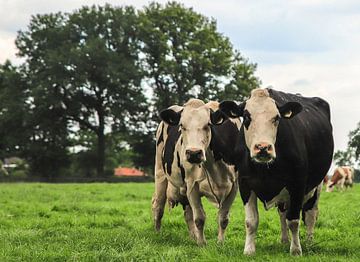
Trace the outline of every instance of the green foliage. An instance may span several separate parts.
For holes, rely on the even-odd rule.
[[[0,146],[0,158],[4,159],[5,157],[16,156],[20,156],[26,145],[29,138],[30,133],[27,129],[27,114],[29,110],[29,105],[27,101],[28,95],[28,91],[26,82],[24,79],[21,69],[13,65],[8,60],[2,65],[0,65],[0,102],[1,106],[0,115],[0,135],[1,139]]]
[[[230,222],[226,232],[225,244],[221,245],[216,243],[217,229],[216,215],[218,210],[205,199],[203,203],[207,216],[205,231],[208,242],[206,247],[200,248],[189,238],[181,206],[175,207],[170,213],[166,208],[163,220],[163,226],[160,233],[155,233],[153,228],[150,208],[154,185],[149,183],[103,184],[29,184],[23,183],[19,184],[0,184],[0,234],[2,238],[0,253],[0,261],[171,261],[286,261],[293,260],[289,254],[289,245],[280,244],[280,229],[279,218],[276,208],[266,212],[259,204],[260,219],[257,237],[257,254],[251,258],[242,255],[245,237],[244,209],[239,196],[231,209]],[[360,256],[360,229],[358,201],[360,194],[360,186],[355,184],[352,189],[342,192],[327,193],[323,191],[321,196],[319,218],[315,229],[314,242],[307,244],[304,224],[300,229],[300,234],[303,251],[303,256],[295,261],[357,261]]]
[[[339,150],[334,153],[334,160],[336,165],[339,166],[353,166],[354,164],[354,153],[349,147],[348,149],[343,151]]]
[[[356,129],[350,132],[349,135],[349,142],[348,144],[349,150],[352,150],[355,158],[358,160],[360,156],[360,122],[359,122]]]
[[[257,65],[248,63],[238,52],[234,51],[229,39],[218,32],[215,20],[206,17],[176,2],[170,2],[164,5],[153,2],[140,13],[140,38],[144,44],[142,50],[145,55],[145,62],[148,79],[147,83],[153,88],[155,109],[160,110],[174,104],[181,105],[191,97],[197,97],[205,100],[220,99],[224,98],[241,99],[243,95],[247,95],[249,90],[259,85],[259,80],[253,75]]]
[[[338,150],[340,151],[335,152],[334,157],[335,163],[338,165],[343,166],[345,165],[350,166],[354,166],[359,159],[360,157],[360,122],[359,122],[356,129],[350,131],[348,137],[349,137],[348,146],[344,151]]]

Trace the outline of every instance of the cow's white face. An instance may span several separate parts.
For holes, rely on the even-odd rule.
[[[246,144],[250,152],[251,158],[260,163],[267,163],[273,161],[276,157],[275,145],[278,125],[280,118],[280,113],[276,105],[274,100],[269,97],[263,96],[252,96],[246,103],[243,114],[244,122],[244,131]]]
[[[292,117],[301,111],[302,107],[298,102],[289,102],[281,107],[278,107],[273,99],[269,95],[268,91],[265,89],[256,89],[252,91],[251,96],[246,102],[238,106],[237,104],[231,101],[225,101],[220,104],[221,110],[230,117],[243,117],[244,133],[246,145],[249,150],[251,159],[261,164],[271,163],[276,157],[276,152],[275,145],[277,134],[278,126],[281,119],[287,119]]]
[[[209,146],[211,139],[211,125],[217,125],[222,123],[227,118],[220,110],[213,112],[207,103],[206,105],[203,101],[196,99],[190,99],[179,112],[175,112],[171,107],[161,112],[160,116],[162,120],[171,125],[178,125],[181,132],[181,149],[182,159],[186,159],[189,164],[199,164],[206,160],[206,151]]]

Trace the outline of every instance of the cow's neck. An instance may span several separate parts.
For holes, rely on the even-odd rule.
[[[211,181],[213,183],[219,188],[226,186],[228,186],[228,183],[234,183],[235,181],[235,171],[234,166],[231,166],[227,164],[222,160],[216,160],[213,152],[209,147],[206,151],[206,161],[203,165],[206,170]]]

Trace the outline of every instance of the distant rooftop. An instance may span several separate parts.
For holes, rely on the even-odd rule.
[[[119,167],[114,169],[114,175],[117,176],[146,176],[146,174],[142,171],[135,168],[121,167]]]

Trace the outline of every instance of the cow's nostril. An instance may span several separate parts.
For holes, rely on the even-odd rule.
[[[193,163],[200,163],[203,159],[203,155],[202,150],[187,150],[185,151],[188,162]]]
[[[264,153],[270,151],[271,151],[273,150],[273,146],[271,144],[263,143],[258,143],[260,144],[255,144],[254,148],[255,152],[259,152]]]

